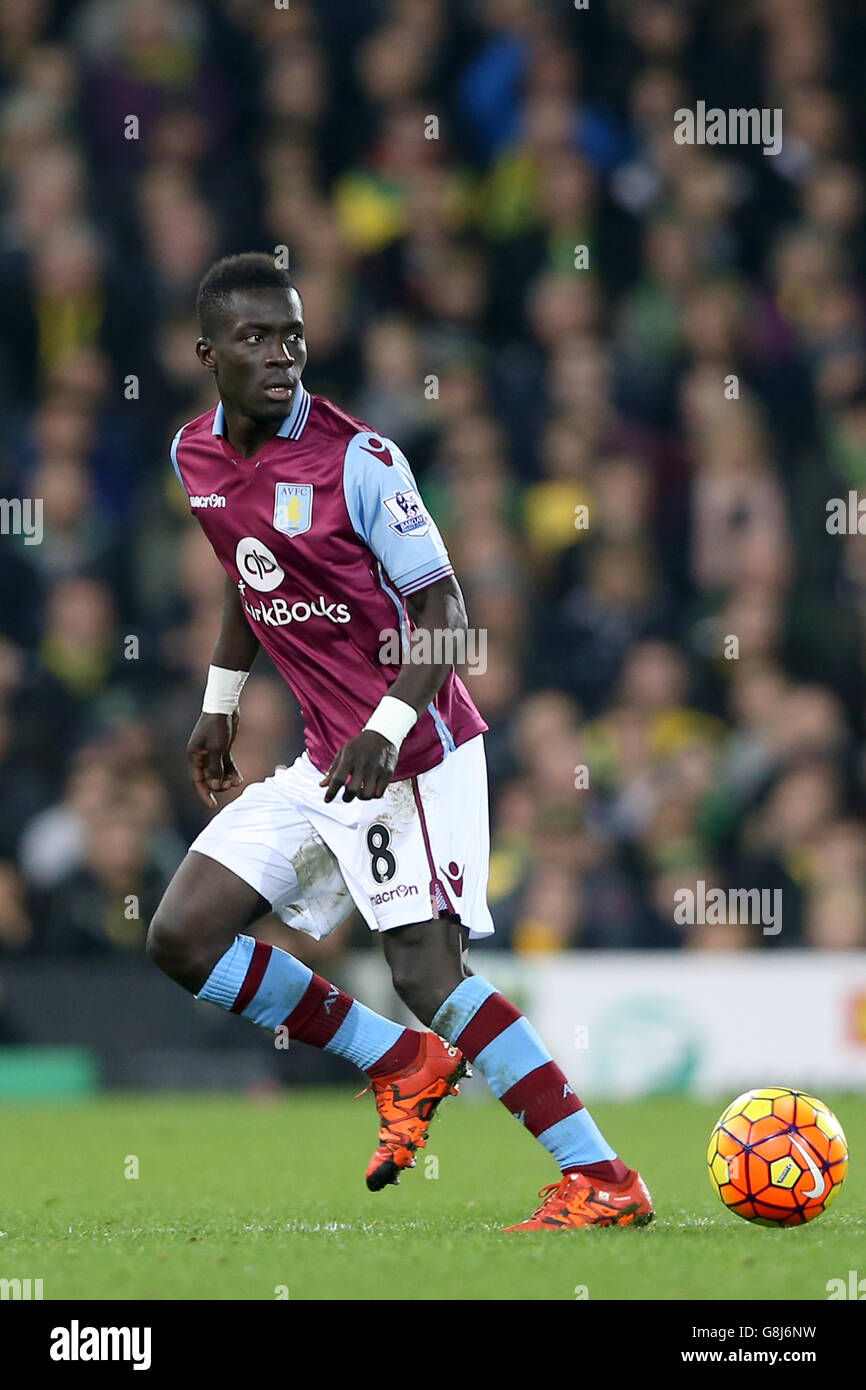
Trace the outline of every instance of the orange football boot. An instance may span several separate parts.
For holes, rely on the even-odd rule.
[[[654,1214],[651,1197],[643,1180],[635,1170],[630,1170],[630,1176],[621,1183],[607,1186],[578,1172],[566,1173],[559,1182],[540,1189],[539,1195],[545,1199],[532,1217],[512,1227],[505,1228],[506,1232],[545,1230],[567,1230],[592,1226],[643,1225],[653,1220]]]
[[[382,1123],[379,1132],[379,1145],[367,1168],[366,1185],[373,1192],[389,1184],[397,1184],[401,1170],[415,1166],[415,1152],[426,1146],[429,1124],[442,1098],[459,1093],[458,1081],[469,1072],[468,1063],[460,1050],[435,1034],[422,1033],[418,1052],[412,1064],[388,1076],[372,1080],[360,1095],[372,1089]]]

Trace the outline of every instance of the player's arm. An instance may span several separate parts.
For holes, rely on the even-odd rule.
[[[338,752],[328,772],[319,784],[328,787],[324,800],[329,803],[343,787],[343,800],[376,798],[382,796],[394,773],[399,755],[399,747],[376,729],[365,729]],[[430,642],[417,649],[432,652],[460,650],[456,645],[441,639],[444,632],[466,633],[467,621],[464,599],[453,573],[406,597],[406,601],[417,630],[427,630],[430,634]],[[406,664],[388,690],[388,697],[410,707],[417,718],[434,699],[452,667],[450,663],[432,661]]]
[[[451,574],[408,596],[406,602],[416,630],[430,632],[430,643],[419,645],[418,650],[432,652],[462,650],[462,640],[442,640],[442,635],[448,633],[466,635],[468,622],[463,596],[455,576]],[[404,666],[400,674],[389,688],[388,695],[409,704],[419,716],[435,698],[451,668],[451,663],[416,663],[414,656],[412,663]]]
[[[380,561],[385,571],[403,595],[417,629],[428,629],[432,639],[423,651],[442,652],[444,643],[435,640],[436,632],[466,632],[467,621],[464,602],[440,534],[422,502],[408,462],[393,442],[361,433],[348,446],[344,469],[344,489],[347,506],[356,533]],[[342,788],[344,800],[377,798],[382,796],[395,771],[403,738],[435,697],[451,669],[450,663],[433,662],[419,664],[414,661],[405,665],[362,731],[338,751],[320,784],[327,787],[325,802],[331,801]],[[444,650],[455,649],[447,642]]]
[[[230,751],[237,733],[239,716],[236,709],[232,712],[201,714],[187,745],[188,767],[197,791],[208,806],[217,806],[214,793],[240,785],[244,779],[233,762]],[[259,642],[247,621],[236,585],[227,574],[225,582],[223,612],[220,630],[214,649],[208,688],[209,693],[214,671],[227,673],[223,680],[228,679],[228,673],[249,673],[259,649]],[[205,705],[210,704],[206,696]]]

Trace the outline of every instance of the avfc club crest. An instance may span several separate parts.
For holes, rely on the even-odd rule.
[[[273,522],[274,528],[291,538],[310,530],[312,518],[313,484],[276,483],[274,515]]]

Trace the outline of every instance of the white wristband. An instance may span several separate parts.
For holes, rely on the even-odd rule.
[[[412,706],[397,698],[385,694],[363,728],[371,729],[381,734],[399,749],[410,730],[417,721],[418,715]]]
[[[211,714],[233,714],[238,708],[240,694],[249,675],[249,671],[238,671],[210,665],[201,712]]]

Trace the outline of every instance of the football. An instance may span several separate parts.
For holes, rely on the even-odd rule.
[[[833,1113],[819,1100],[801,1091],[784,1086],[751,1090],[736,1098],[719,1118],[710,1136],[707,1159],[711,1183],[725,1205],[744,1219],[764,1226],[790,1226],[804,1224],[822,1213],[836,1198],[847,1173],[848,1151],[844,1131]]]

